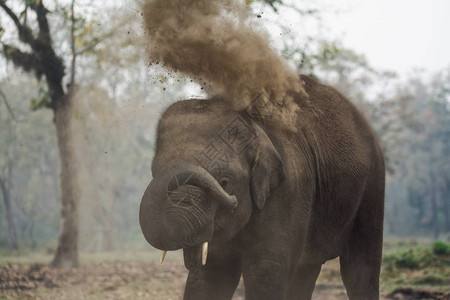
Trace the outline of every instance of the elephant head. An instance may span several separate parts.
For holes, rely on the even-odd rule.
[[[207,243],[222,243],[233,238],[248,222],[254,210],[263,209],[270,194],[284,179],[284,171],[281,159],[273,144],[262,128],[244,114],[231,110],[223,100],[189,100],[177,102],[169,107],[162,116],[158,126],[155,156],[152,163],[153,179],[148,186],[142,199],[139,216],[142,231],[147,241],[154,247],[164,251],[184,249],[185,264],[188,269],[196,268],[206,263]]]

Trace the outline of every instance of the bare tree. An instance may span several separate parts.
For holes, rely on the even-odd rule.
[[[22,18],[13,11],[7,0],[0,0],[0,6],[4,12],[13,22],[17,30],[19,43],[26,45],[31,51],[23,51],[17,46],[3,43],[3,55],[16,66],[21,68],[28,72],[34,72],[37,78],[45,77],[48,93],[48,99],[42,99],[40,105],[52,110],[54,114],[54,124],[56,129],[61,169],[61,224],[58,245],[52,265],[56,267],[76,267],[78,263],[78,216],[79,188],[77,180],[77,172],[71,127],[71,117],[72,97],[75,85],[75,70],[77,53],[74,48],[74,28],[75,24],[74,13],[74,1],[72,1],[71,12],[72,53],[73,53],[69,84],[65,89],[63,82],[65,75],[65,70],[63,59],[56,54],[47,16],[49,12],[42,1],[24,1],[25,7],[24,14],[31,10],[36,16],[38,32],[33,32],[32,27],[27,24],[27,18]]]

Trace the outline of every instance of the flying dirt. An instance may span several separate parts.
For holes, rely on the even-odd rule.
[[[298,107],[294,100],[294,94],[301,94],[307,98],[303,88],[303,83],[296,72],[289,67],[270,45],[268,35],[258,23],[247,5],[235,0],[157,0],[146,2],[143,6],[145,28],[148,41],[147,48],[151,63],[161,63],[171,69],[191,76],[201,83],[208,82],[212,86],[214,94],[224,95],[235,110],[241,111],[245,110],[251,114],[293,129],[296,119]]]

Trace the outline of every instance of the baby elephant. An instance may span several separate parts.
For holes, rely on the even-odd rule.
[[[379,277],[382,249],[385,173],[383,155],[374,133],[364,116],[339,92],[308,77],[301,76],[310,99],[305,102],[299,94],[295,100],[299,107],[295,131],[275,126],[243,112],[234,111],[225,100],[219,97],[206,100],[189,100],[176,102],[167,109],[160,119],[157,131],[156,153],[152,165],[153,178],[146,190],[141,203],[139,217],[143,234],[151,245],[164,251],[183,249],[185,266],[189,271],[183,299],[231,299],[242,274],[244,279],[246,299],[310,299],[322,264],[339,256],[341,274],[349,299],[379,299]]]

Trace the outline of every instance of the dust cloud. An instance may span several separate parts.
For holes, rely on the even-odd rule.
[[[294,94],[301,94],[305,99],[307,95],[303,88],[303,82],[299,79],[298,74],[288,66],[270,45],[268,35],[261,26],[256,23],[256,16],[252,14],[248,6],[236,0],[149,0],[143,6],[144,23],[148,42],[147,49],[152,64],[162,64],[171,69],[191,76],[204,85],[211,85],[214,93],[225,97],[236,111],[244,111],[263,119],[274,121],[279,124],[294,129],[298,107],[294,100]]]

